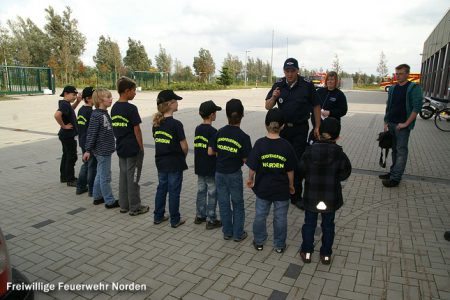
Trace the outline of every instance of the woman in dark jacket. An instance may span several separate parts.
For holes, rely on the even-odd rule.
[[[347,112],[347,102],[346,97],[342,91],[338,88],[340,83],[338,74],[333,71],[328,72],[325,78],[325,87],[317,89],[317,92],[320,98],[321,102],[321,115],[322,119],[329,117],[333,117],[339,121],[340,121],[341,117],[345,116]]]

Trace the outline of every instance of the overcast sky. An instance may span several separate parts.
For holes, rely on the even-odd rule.
[[[449,0],[394,0],[296,1],[247,1],[165,0],[161,1],[85,0],[76,1],[56,0],[2,0],[0,4],[0,24],[5,25],[7,20],[17,17],[30,18],[42,29],[46,21],[44,9],[50,5],[60,14],[68,4],[72,8],[74,17],[79,21],[79,29],[87,38],[86,50],[82,57],[84,63],[92,66],[100,35],[109,36],[118,43],[123,56],[126,54],[128,37],[139,40],[143,43],[154,65],[154,57],[161,44],[173,58],[178,58],[183,64],[192,66],[193,60],[201,47],[210,50],[216,64],[217,73],[227,53],[239,56],[242,61],[248,49],[248,56],[271,62],[272,30],[274,30],[273,67],[275,75],[282,74],[282,65],[287,56],[297,58],[301,66],[310,69],[330,69],[336,52],[344,71],[352,73],[360,70],[375,75],[381,51],[386,54],[390,74],[399,63],[409,63],[414,71],[420,71],[421,57],[424,42],[449,8]]]

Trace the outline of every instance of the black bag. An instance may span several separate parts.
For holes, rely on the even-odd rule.
[[[388,131],[384,132],[380,132],[378,135],[377,141],[379,142],[379,146],[381,149],[379,164],[381,167],[385,168],[386,166],[386,162],[390,147],[391,149],[393,145],[393,135]],[[383,149],[385,150],[384,161],[383,160]]]

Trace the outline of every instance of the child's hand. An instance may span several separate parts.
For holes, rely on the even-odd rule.
[[[252,188],[254,187],[254,183],[253,179],[248,179],[247,178],[246,185],[248,188]]]
[[[293,185],[291,186],[289,186],[289,191],[291,195],[295,194],[295,189]]]
[[[64,129],[72,129],[73,127],[74,126],[70,123],[66,124],[61,127]]]

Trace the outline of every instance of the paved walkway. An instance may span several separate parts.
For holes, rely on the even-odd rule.
[[[386,94],[375,92],[346,92],[351,112],[343,119],[342,144],[355,169],[344,185],[344,207],[338,211],[333,260],[330,266],[321,265],[316,251],[311,264],[304,266],[297,253],[301,241],[302,211],[293,207],[289,209],[287,251],[280,255],[271,249],[271,223],[269,218],[269,242],[262,252],[258,252],[251,246],[255,196],[249,189],[244,190],[248,239],[240,243],[223,240],[221,230],[205,230],[203,225],[194,225],[196,181],[193,171],[193,152],[188,155],[189,170],[185,172],[180,213],[189,220],[185,225],[173,230],[168,224],[152,225],[152,213],[133,217],[92,205],[92,200],[85,195],[76,196],[74,189],[59,183],[60,144],[54,134],[57,130],[53,117],[57,101],[55,96],[36,96],[0,102],[0,189],[0,225],[7,238],[13,265],[25,273],[33,282],[96,283],[138,283],[146,285],[147,291],[136,292],[108,290],[99,292],[73,291],[40,292],[35,299],[321,299],[450,299],[450,243],[443,239],[444,230],[450,230],[450,135],[437,130],[431,120],[419,120],[410,141],[410,158],[406,171],[408,175],[398,188],[385,189],[376,176],[383,171],[378,165],[379,153],[374,136],[382,129],[382,116]],[[241,91],[179,92],[184,97],[175,116],[183,122],[191,147],[195,125],[200,121],[197,112],[198,103],[211,98],[222,105],[231,97],[242,98],[246,109],[242,128],[252,136],[252,142],[264,135],[263,121],[265,113],[261,103],[267,90],[245,90]],[[143,117],[144,141],[146,148],[141,188],[143,202],[153,208],[156,185],[153,141],[151,137],[150,116],[154,111],[155,93],[139,93],[135,102]],[[113,192],[118,195],[118,159],[113,155]],[[225,124],[225,113],[220,113],[214,126],[219,127]],[[316,232],[316,240],[320,245],[320,226]],[[373,99],[369,105],[358,99]]]

